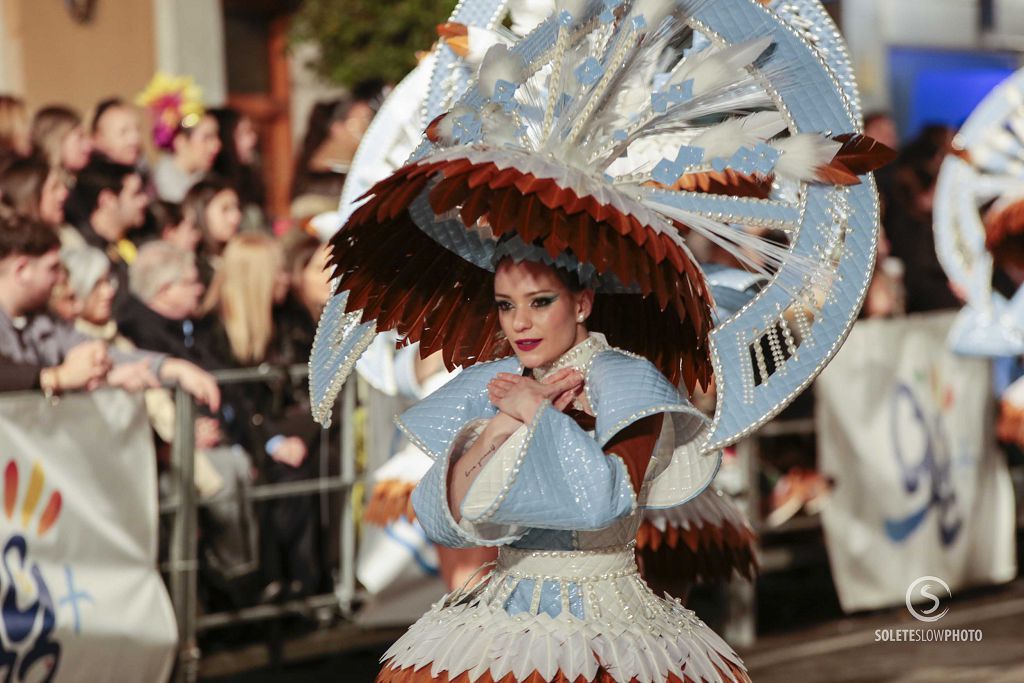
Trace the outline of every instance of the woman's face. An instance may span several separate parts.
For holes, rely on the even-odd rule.
[[[162,229],[161,239],[188,253],[195,253],[196,250],[202,238],[201,232],[190,217],[185,217],[179,224],[166,226]]]
[[[68,195],[68,190],[58,172],[50,171],[41,189],[39,208],[39,216],[43,221],[52,226],[58,226],[64,223],[64,205]]]
[[[235,128],[234,135],[234,142],[238,158],[240,162],[247,165],[251,164],[255,161],[256,151],[258,144],[258,135],[251,119],[247,117],[242,117]]]
[[[75,172],[82,170],[88,163],[92,147],[92,143],[83,126],[78,125],[65,136],[61,144],[61,163],[64,168],[70,171]]]
[[[130,166],[135,166],[140,159],[142,140],[142,133],[138,118],[134,110],[126,106],[116,106],[109,109],[104,113],[97,126],[94,142],[95,147],[113,161]]]
[[[205,212],[206,225],[210,236],[215,242],[222,245],[226,243],[237,234],[241,223],[242,215],[240,208],[238,196],[234,190],[227,189],[215,195],[208,205]]]
[[[112,306],[117,288],[117,281],[111,275],[108,270],[96,283],[89,294],[82,303],[82,307],[79,316],[88,322],[97,325],[104,325],[112,319]]]
[[[558,276],[552,267],[529,261],[515,262],[509,258],[500,263],[495,275],[494,290],[500,325],[520,362],[527,368],[536,368],[549,365],[587,336],[587,331],[582,323],[591,312],[594,292],[587,290],[573,293]]]
[[[210,171],[220,150],[219,127],[217,120],[212,115],[205,115],[191,130],[188,134],[179,135],[175,142],[175,149],[181,166],[187,171],[193,173],[205,173]]]
[[[321,245],[314,253],[309,262],[302,271],[297,284],[300,298],[311,311],[322,310],[331,295],[331,281],[330,274],[327,269],[329,257],[329,245]]]

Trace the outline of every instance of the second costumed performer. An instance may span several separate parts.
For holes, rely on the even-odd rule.
[[[497,563],[486,579],[446,595],[387,651],[379,680],[450,683],[747,681],[742,661],[728,645],[679,601],[657,597],[638,575],[634,547],[643,509],[685,505],[707,487],[718,468],[721,450],[786,406],[836,351],[866,291],[877,229],[877,204],[868,173],[889,155],[858,132],[852,108],[811,48],[757,0],[562,2],[551,17],[513,47],[493,46],[483,61],[476,82],[451,112],[433,121],[416,159],[376,185],[332,242],[337,292],[324,311],[311,361],[314,415],[325,420],[340,387],[377,330],[396,330],[400,338],[464,371],[398,419],[409,439],[435,461],[411,496],[416,516],[434,542],[450,547],[497,546]],[[685,243],[698,232],[768,278],[770,283],[730,319],[715,325],[708,279]],[[714,374],[719,407],[710,422],[678,389],[708,388]],[[743,224],[778,228],[790,244],[761,239]],[[663,163],[647,164],[651,147],[667,150]]]

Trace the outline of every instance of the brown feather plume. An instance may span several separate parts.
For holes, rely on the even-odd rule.
[[[413,223],[407,208],[433,178],[428,200],[436,214],[456,209],[467,226],[486,221],[495,237],[515,233],[526,242],[540,245],[552,255],[568,250],[603,273],[614,273],[622,283],[639,287],[640,294],[599,295],[591,321],[594,329],[606,333],[611,343],[649,358],[673,381],[683,380],[688,388],[709,384],[711,373],[707,336],[711,329],[711,297],[698,267],[678,244],[642,225],[637,219],[547,179],[485,163],[458,160],[407,165],[369,191],[370,200],[355,212],[346,227],[332,240],[332,260],[341,290],[350,290],[349,310],[362,309],[363,321],[376,320],[380,330],[396,329],[405,343],[420,342],[422,356],[440,351],[447,367],[452,368],[507,355],[511,349],[501,335],[491,293],[493,275],[440,246]]]

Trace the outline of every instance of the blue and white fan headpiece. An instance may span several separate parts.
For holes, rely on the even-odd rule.
[[[522,257],[547,259],[565,267],[596,270],[598,298],[605,300],[604,330],[615,344],[643,354],[688,385],[707,381],[713,366],[720,402],[704,445],[708,450],[732,442],[771,417],[808,384],[839,346],[861,303],[873,262],[878,201],[867,173],[889,157],[888,151],[859,134],[859,112],[822,48],[757,0],[617,2],[566,2],[524,40],[489,51],[475,82],[447,115],[433,120],[415,160],[378,185],[335,240],[339,292],[325,311],[315,351],[312,387],[316,417],[323,419],[366,337],[377,327],[394,329],[428,353],[440,349],[450,364],[468,364],[509,352],[498,335],[488,284],[498,238],[519,240]],[[712,326],[707,282],[685,243],[698,233],[770,280],[755,298],[728,319]],[[784,236],[782,243],[761,238],[766,228]]]

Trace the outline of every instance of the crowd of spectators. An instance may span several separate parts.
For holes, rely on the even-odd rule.
[[[0,96],[0,391],[40,391],[53,402],[69,392],[117,388],[141,393],[152,426],[159,467],[166,472],[175,435],[174,387],[181,387],[195,398],[201,409],[194,428],[196,489],[205,500],[201,540],[204,594],[211,602],[234,607],[282,597],[306,595],[331,588],[323,520],[313,497],[285,498],[254,507],[239,491],[256,483],[293,481],[320,475],[321,431],[310,416],[305,382],[274,371],[255,383],[218,385],[213,372],[260,366],[284,367],[307,363],[317,320],[330,292],[327,246],[297,222],[273,221],[266,205],[257,129],[250,118],[230,108],[206,110],[197,119],[181,123],[159,153],[149,154],[146,114],[131,103],[115,98],[99,101],[87,119],[67,106],[46,106],[32,113],[17,96]],[[334,101],[326,106],[341,122],[363,109]],[[362,120],[335,132],[348,136],[366,129]],[[295,190],[307,195],[308,182],[300,180]],[[320,146],[335,146],[329,133]],[[321,170],[341,177],[329,164]]]

